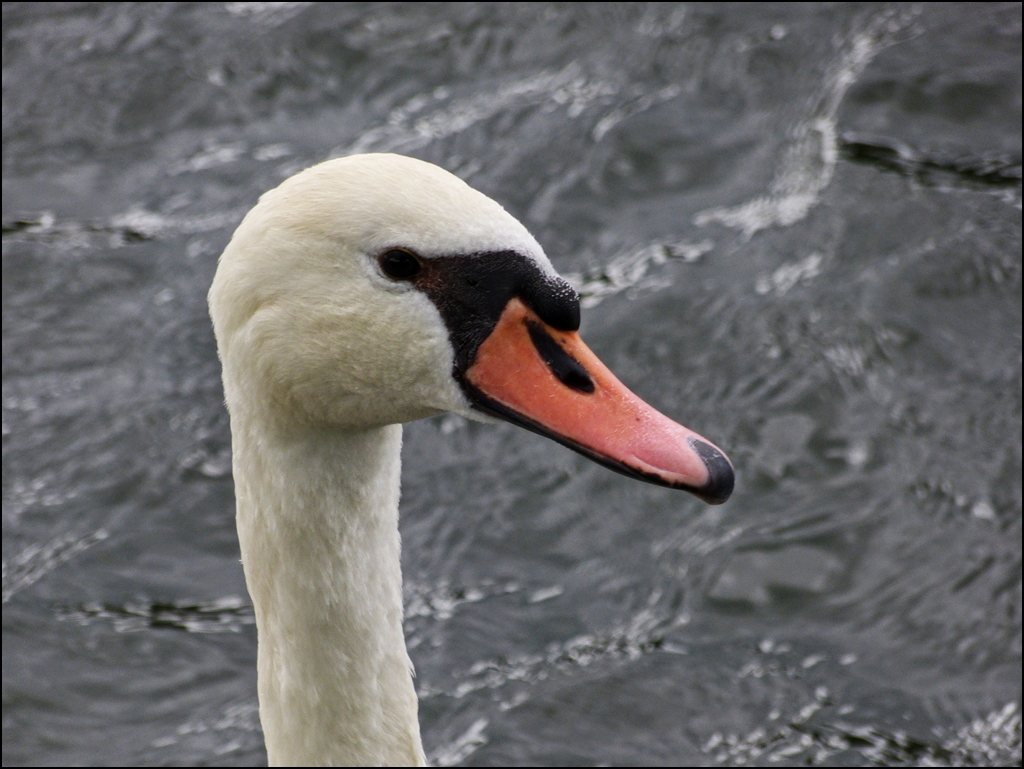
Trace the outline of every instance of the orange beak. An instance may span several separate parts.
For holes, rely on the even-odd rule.
[[[495,327],[481,345],[464,378],[470,396],[481,410],[545,435],[618,472],[659,485],[688,490],[712,505],[725,502],[734,488],[734,468],[723,452],[704,438],[658,412],[626,388],[589,349],[575,332],[561,332],[547,325],[518,298],[510,300]]]

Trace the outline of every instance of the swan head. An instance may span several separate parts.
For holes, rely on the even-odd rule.
[[[643,480],[689,490],[710,502],[724,502],[733,488],[732,466],[718,447],[652,409],[625,388],[579,340],[579,302],[575,291],[557,274],[535,238],[497,203],[434,164],[398,155],[370,153],[331,160],[305,170],[263,195],[239,226],[221,257],[208,300],[223,368],[226,400],[231,415],[258,420],[279,430],[353,430],[404,422],[448,411],[476,420],[503,419],[542,433],[611,468]]]

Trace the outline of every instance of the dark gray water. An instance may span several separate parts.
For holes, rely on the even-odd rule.
[[[3,764],[245,764],[265,761],[255,702],[255,628],[237,557],[227,422],[205,296],[219,252],[257,195],[308,164],[345,153],[391,150],[435,161],[499,201],[528,226],[584,296],[584,339],[629,386],[658,408],[725,447],[737,464],[737,493],[721,508],[618,476],[532,433],[444,417],[407,426],[402,510],[409,646],[417,668],[425,749],[437,764],[1021,764],[1022,259],[1021,254],[1021,4],[942,6],[333,5],[230,3],[217,5],[4,5],[3,23]]]

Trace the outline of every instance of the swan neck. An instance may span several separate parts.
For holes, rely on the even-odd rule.
[[[312,431],[299,435],[261,431],[256,423],[238,424],[233,413],[232,424],[238,529],[247,584],[254,604],[258,633],[258,681],[260,715],[271,765],[422,765],[424,761],[417,716],[417,702],[402,627],[402,591],[398,521],[401,425],[355,431]]]

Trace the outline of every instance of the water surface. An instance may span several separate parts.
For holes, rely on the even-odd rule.
[[[406,427],[402,510],[408,641],[416,667],[425,749],[436,764],[1021,764],[1021,5],[335,5],[232,3],[214,5],[4,5],[3,27],[3,764],[251,764],[265,761],[255,702],[255,632],[234,532],[229,433],[205,297],[221,248],[259,194],[310,163],[360,151],[399,151],[440,164],[497,200],[527,225],[584,297],[583,337],[621,379],[656,407],[724,447],[737,465],[737,492],[722,508],[619,476],[517,427],[472,424],[448,415]]]

